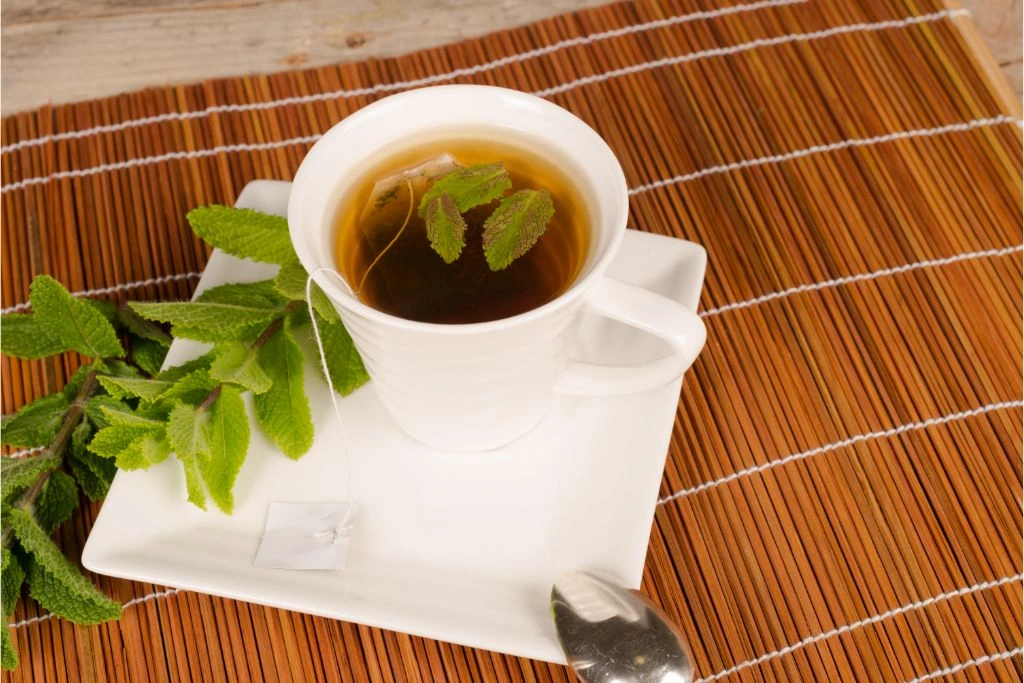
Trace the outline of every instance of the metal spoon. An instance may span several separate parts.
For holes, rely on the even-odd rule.
[[[551,609],[559,640],[569,664],[583,683],[691,683],[694,671],[689,649],[679,630],[660,609],[638,592],[624,588],[608,578],[593,572],[575,571],[564,574],[556,580],[551,593]]]

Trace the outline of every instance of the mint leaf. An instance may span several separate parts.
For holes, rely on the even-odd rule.
[[[131,303],[132,308],[144,318],[170,323],[175,336],[210,342],[235,340],[252,334],[257,334],[278,314],[278,307],[266,305],[248,305],[196,302],[159,303]]]
[[[297,260],[286,264],[282,265],[274,280],[274,284],[278,292],[289,300],[306,300],[306,283],[308,276],[307,272]],[[333,321],[338,319],[337,311],[318,285],[314,283],[312,288],[313,294],[313,308],[326,319]]]
[[[78,501],[78,488],[74,479],[70,476],[61,471],[54,471],[49,476],[35,504],[35,516],[44,531],[50,533],[69,518],[77,505]]]
[[[108,407],[117,410],[130,410],[130,407],[118,400],[110,396],[101,394],[91,397],[85,404],[85,414],[89,421],[98,429],[109,426],[110,422],[104,409]]]
[[[285,455],[295,460],[308,451],[312,444],[314,431],[309,403],[304,390],[303,354],[292,336],[291,329],[287,326],[272,337],[259,351],[259,362],[266,370],[272,383],[268,392],[254,396],[254,408],[258,422],[263,430]]]
[[[249,441],[249,421],[240,392],[229,386],[223,386],[218,397],[211,406],[209,420],[204,428],[204,435],[209,445],[209,454],[199,456],[199,469],[210,496],[219,509],[228,514],[233,510],[233,486],[246,455]]]
[[[208,353],[177,366],[170,367],[160,372],[155,378],[161,380],[175,382],[182,378],[199,370],[208,369],[212,363],[214,356],[212,352]]]
[[[173,382],[151,379],[114,377],[101,375],[97,378],[102,387],[113,397],[118,399],[139,398],[146,402],[154,401],[175,385]]]
[[[98,370],[107,376],[125,378],[136,378],[141,377],[138,369],[120,360],[106,360],[98,365]]]
[[[101,314],[112,325],[116,324],[118,305],[110,301],[102,299],[84,298],[79,300],[87,304]]]
[[[536,190],[527,189],[515,193],[503,199],[498,207],[484,223],[483,244],[486,259],[491,270],[496,271],[502,270],[528,251],[546,230],[547,225],[554,213],[554,208],[550,193],[546,189]]]
[[[446,193],[439,193],[432,197],[427,204],[423,215],[426,225],[427,235],[432,248],[439,254],[446,263],[452,263],[460,256],[465,245],[465,233],[467,225],[451,196]]]
[[[116,405],[102,405],[101,409],[109,425],[121,425],[157,428],[165,423],[168,410],[166,410],[161,406],[145,406],[133,409],[126,404]]]
[[[131,356],[131,360],[135,363],[146,373],[150,375],[155,375],[159,373],[167,353],[168,348],[160,342],[143,338],[130,333],[129,337]]]
[[[22,407],[16,414],[5,416],[0,421],[0,444],[23,447],[35,447],[48,445],[57,434],[70,403],[63,393],[56,393],[38,399]]]
[[[153,342],[165,348],[169,347],[173,338],[158,325],[141,317],[128,306],[122,306],[117,309],[116,316],[116,322],[122,326],[136,338]]]
[[[2,551],[2,591],[0,598],[2,605],[1,611],[4,617],[10,617],[15,609],[25,577],[25,573],[18,559],[6,546]],[[6,624],[3,624],[4,630],[6,630]]]
[[[0,500],[7,504],[17,494],[32,485],[41,474],[51,471],[60,465],[61,459],[59,455],[42,455],[17,459],[6,457],[0,458]]]
[[[336,391],[344,397],[369,380],[369,376],[349,334],[341,321],[329,323],[318,316],[317,318],[326,358],[328,370]],[[314,355],[314,363],[320,368],[320,358]]]
[[[24,549],[32,555],[32,565],[29,569],[30,595],[51,612],[78,623],[91,624],[118,618],[121,613],[121,606],[108,598],[95,588],[67,559],[30,514],[22,509],[12,509],[9,514],[9,523],[14,534]]]
[[[201,509],[206,510],[206,499],[199,467],[199,456],[209,457],[209,445],[206,434],[209,414],[187,404],[179,404],[170,413],[167,426],[167,435],[172,449],[183,466],[185,475],[188,500]]]
[[[227,253],[242,258],[249,258],[255,261],[282,264],[294,259],[295,255],[291,243],[286,219],[251,210],[214,205],[194,209],[187,214],[187,220],[196,234],[207,242]]]
[[[83,421],[72,433],[71,449],[67,461],[73,474],[82,490],[90,500],[97,501],[105,498],[116,471],[116,465],[110,460],[96,456],[87,449],[88,442],[92,435],[93,429],[89,422]]]
[[[442,194],[450,195],[459,213],[463,213],[474,207],[489,203],[498,198],[511,187],[511,180],[502,163],[496,162],[455,169],[438,179],[422,196],[418,212],[421,218],[426,218],[427,208],[436,197]]]
[[[196,297],[195,301],[201,303],[210,303],[231,304],[252,307],[276,308],[286,303],[286,299],[279,294],[272,279],[247,283],[231,283],[222,285],[205,290]]]
[[[174,386],[161,396],[160,406],[170,402],[179,401],[189,403],[198,403],[202,401],[220,384],[211,377],[209,369],[205,369],[198,365],[198,369],[174,381]]]
[[[210,376],[217,380],[241,385],[257,394],[265,392],[271,388],[271,380],[260,366],[257,360],[257,352],[251,351],[248,345],[238,342],[228,342],[217,346],[215,350],[215,359],[210,369]],[[273,337],[279,336],[276,332]]]
[[[118,468],[127,470],[144,469],[165,459],[171,453],[163,425],[135,424],[113,424],[98,431],[89,444],[89,450],[99,456],[114,459]]]
[[[11,635],[10,629],[4,624],[0,636],[0,665],[5,670],[12,671],[18,667],[19,662],[16,650]]]
[[[28,359],[37,359],[61,353],[70,348],[59,338],[39,323],[34,315],[26,314],[10,314],[0,317],[0,328],[2,332],[0,336],[0,351],[9,356]]]
[[[68,348],[94,358],[122,357],[124,353],[113,326],[96,308],[81,300],[72,297],[62,285],[49,276],[39,275],[32,281],[30,300],[37,323],[49,335],[59,340]]]

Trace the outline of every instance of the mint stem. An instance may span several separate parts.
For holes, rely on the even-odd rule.
[[[91,397],[97,386],[98,369],[94,368],[86,376],[79,391],[70,405],[66,413],[60,429],[46,452],[50,454],[62,454],[66,448],[71,435],[80,422],[84,414],[85,402]],[[52,471],[48,471],[40,474],[31,488],[26,491],[15,505],[15,507],[29,511],[42,490]],[[13,529],[9,527],[3,531],[2,544],[4,548],[8,547]]]

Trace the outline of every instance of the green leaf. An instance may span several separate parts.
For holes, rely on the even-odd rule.
[[[70,476],[61,471],[54,471],[49,476],[35,504],[35,512],[36,518],[45,532],[50,533],[69,518],[77,505],[78,501],[78,488],[74,479]]]
[[[7,504],[19,492],[31,486],[42,473],[52,471],[60,465],[61,459],[60,455],[41,455],[16,459],[8,457],[0,458],[0,499]]]
[[[23,447],[35,447],[48,445],[58,433],[69,405],[68,399],[61,393],[56,393],[38,399],[22,407],[16,414],[5,416],[0,421],[0,444]]]
[[[66,347],[95,358],[122,357],[124,353],[113,326],[95,307],[71,296],[55,279],[41,274],[32,281],[30,300],[37,323],[49,334],[61,341]]]
[[[256,334],[273,320],[278,311],[276,306],[197,302],[159,303],[131,303],[132,308],[145,318],[171,323],[174,336],[209,342],[237,340],[246,336]]]
[[[6,625],[2,625],[2,630],[0,646],[0,665],[5,670],[12,671],[17,668],[19,663],[16,649],[12,639],[10,630]]]
[[[104,595],[71,564],[30,514],[22,509],[13,509],[9,515],[9,522],[14,534],[25,549],[31,554],[33,562],[29,570],[30,594],[44,607],[57,615],[81,624],[91,624],[118,618],[121,613],[121,606]]]
[[[498,198],[511,187],[511,180],[506,169],[500,162],[495,162],[456,169],[441,177],[423,194],[418,212],[421,218],[426,218],[427,207],[440,194],[450,195],[459,213],[463,213],[471,208],[489,203]]]
[[[550,193],[546,190],[528,190],[517,192],[503,199],[498,207],[484,223],[483,246],[487,262],[492,271],[502,270],[529,250],[546,230],[547,225],[554,213],[554,208]]]
[[[329,372],[336,391],[343,396],[347,395],[370,379],[349,334],[341,321],[328,323],[317,315],[319,328]],[[318,355],[314,361],[319,368],[320,366]]]
[[[136,338],[152,342],[164,348],[168,348],[174,339],[158,325],[141,317],[128,306],[123,305],[117,309],[116,320],[121,325]]]
[[[254,408],[258,422],[265,433],[289,458],[297,459],[307,452],[312,444],[314,431],[308,399],[304,390],[304,358],[287,325],[280,333],[274,335],[259,351],[259,360],[273,382],[268,392],[254,396]]]
[[[286,264],[282,265],[274,281],[275,286],[278,292],[288,299],[306,301],[306,283],[308,276],[307,272],[297,260]],[[320,287],[314,283],[312,288],[313,294],[313,307],[321,316],[328,320],[333,321],[338,319],[338,313]]]
[[[113,461],[97,456],[88,450],[87,445],[92,435],[93,428],[89,422],[84,421],[73,431],[70,453],[67,460],[73,474],[82,490],[90,500],[97,501],[105,498],[116,471],[116,466]]]
[[[278,292],[273,279],[254,282],[225,284],[205,290],[197,296],[195,301],[201,303],[210,303],[231,304],[250,307],[277,308],[286,303],[286,299]]]
[[[271,380],[260,366],[256,352],[250,350],[249,346],[240,342],[228,342],[217,347],[215,359],[210,369],[210,376],[221,382],[228,382],[240,385],[251,390],[256,394],[260,394],[270,389],[271,385]],[[278,336],[278,332],[271,336]]]
[[[10,356],[19,358],[34,359],[42,358],[64,352],[70,349],[61,339],[39,324],[35,316],[28,314],[10,314],[0,317],[0,351]]]
[[[150,375],[157,375],[160,371],[168,350],[162,343],[130,334],[129,338],[132,361],[138,365],[144,372]]]
[[[174,386],[173,382],[152,379],[132,378],[123,378],[100,375],[98,380],[102,387],[113,397],[118,399],[139,398],[146,402],[152,402],[156,400],[167,391]]]
[[[170,451],[163,425],[127,424],[114,424],[98,431],[89,444],[89,450],[100,456],[114,459],[118,468],[128,470],[145,469],[166,459]]]
[[[98,429],[109,426],[110,422],[104,408],[110,408],[117,410],[130,410],[131,408],[119,400],[107,395],[101,394],[92,397],[85,404],[85,414],[89,421]]]
[[[178,401],[189,403],[198,403],[202,401],[218,386],[219,382],[212,378],[209,369],[196,366],[200,368],[174,381],[174,386],[161,397],[161,404]]]
[[[116,405],[104,405],[100,408],[103,412],[108,424],[113,425],[143,426],[156,428],[162,426],[166,421],[167,413],[170,411],[162,406],[143,406],[134,410],[126,404]]]
[[[110,301],[101,299],[84,298],[80,300],[89,305],[106,318],[109,323],[116,326],[117,313],[118,305]]]
[[[427,204],[423,217],[426,223],[427,236],[434,251],[438,253],[446,263],[452,263],[460,256],[465,245],[465,233],[467,225],[457,208],[453,199],[446,192],[434,196]]]
[[[186,362],[180,365],[170,367],[160,372],[155,378],[156,379],[175,382],[182,378],[199,370],[209,369],[215,356],[211,351],[199,357]]]
[[[195,208],[187,214],[188,221],[195,233],[205,241],[231,255],[263,262],[282,264],[296,258],[291,243],[286,219],[251,210],[215,205]]]
[[[210,496],[219,509],[228,514],[233,510],[233,486],[247,453],[249,438],[249,422],[240,391],[225,385],[211,407],[208,421],[204,428],[204,434],[209,446],[209,455],[199,457],[199,469]]]
[[[188,500],[201,509],[206,510],[206,497],[199,468],[199,457],[209,457],[210,448],[207,438],[208,413],[189,404],[179,404],[170,413],[167,428],[168,438],[172,449],[183,466],[185,475]]]
[[[99,370],[105,375],[114,377],[129,378],[136,378],[141,377],[138,369],[120,360],[108,360],[102,362],[99,366]]]
[[[2,551],[2,593],[0,600],[2,607],[0,611],[6,617],[10,617],[15,609],[25,577],[25,572],[18,559],[10,549],[5,547]]]

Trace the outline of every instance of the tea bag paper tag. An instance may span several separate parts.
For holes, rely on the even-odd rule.
[[[339,569],[344,567],[356,513],[355,504],[343,503],[304,503],[270,502],[264,532],[253,563],[257,567],[305,570]],[[348,515],[350,504],[353,512]]]

